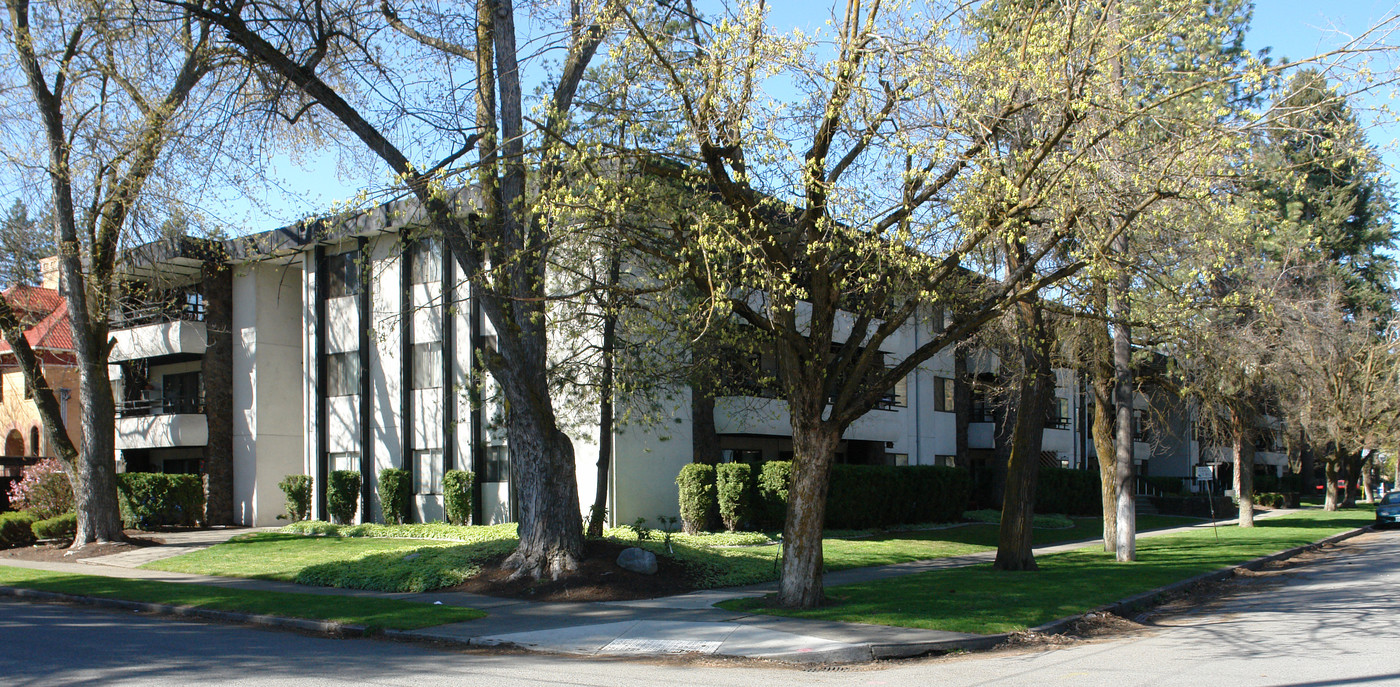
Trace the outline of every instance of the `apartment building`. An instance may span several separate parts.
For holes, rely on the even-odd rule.
[[[472,351],[492,347],[495,336],[445,244],[416,230],[415,205],[394,202],[347,219],[309,222],[222,242],[175,238],[134,249],[125,256],[120,304],[113,312],[112,376],[120,404],[117,429],[123,469],[206,474],[212,520],[271,526],[284,509],[278,482],[289,473],[315,477],[314,516],[325,517],[325,486],[330,470],[358,470],[363,477],[360,518],[379,519],[376,491],[378,471],[392,466],[412,473],[414,520],[443,519],[442,478],[447,469],[469,469],[477,475],[473,521],[491,524],[515,519],[509,453],[497,391]],[[995,380],[999,368],[995,355],[946,352],[920,365],[876,408],[850,426],[838,454],[844,463],[975,466],[995,459],[1000,412],[976,382]],[[693,459],[691,391],[677,388],[646,423],[620,424],[613,432],[607,517],[617,524],[677,511],[676,473]],[[1148,392],[1135,401],[1138,429],[1134,455],[1141,475],[1185,476],[1200,462],[1228,462],[1229,454],[1194,441],[1189,411],[1165,395]],[[722,460],[753,462],[791,458],[789,419],[783,402],[755,389],[751,395],[716,398],[713,415]],[[1041,463],[1090,470],[1097,460],[1088,436],[1089,398],[1081,373],[1057,369],[1055,397],[1046,425]],[[598,419],[587,403],[573,402],[566,430],[574,441],[581,512],[592,502],[597,477]],[[902,359],[944,326],[940,312],[923,313],[886,342],[888,365]],[[563,349],[572,344],[561,337],[550,344]],[[1260,461],[1274,467],[1277,460],[1265,452]]]

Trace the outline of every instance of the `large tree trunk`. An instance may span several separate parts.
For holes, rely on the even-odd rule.
[[[1362,451],[1348,452],[1342,465],[1345,472],[1345,480],[1346,484],[1341,506],[1348,507],[1354,506],[1358,496],[1362,457]]]
[[[1050,364],[1049,351],[1051,336],[1037,303],[1024,302],[1017,305],[1021,361],[1015,428],[1011,436],[1011,448],[1008,460],[997,552],[993,568],[1000,570],[1036,570],[1037,566],[1033,553],[1033,523],[1036,483],[1044,429],[1044,421],[1054,389],[1054,380]]]
[[[1359,482],[1362,501],[1369,504],[1375,502],[1372,496],[1374,487],[1374,479],[1376,471],[1375,457],[1378,453],[1373,450],[1369,450],[1363,453],[1360,480]]]
[[[1091,385],[1095,403],[1091,431],[1101,482],[1101,497],[1103,526],[1102,537],[1105,552],[1115,552],[1117,547],[1117,470],[1114,437],[1114,404],[1113,399],[1114,371],[1112,362],[1113,344],[1107,321],[1090,323]],[[1100,313],[1107,314],[1107,290],[1100,285],[1095,290],[1095,303]]]
[[[544,413],[512,403],[507,422],[511,469],[519,501],[517,505],[519,546],[502,565],[515,571],[512,576],[557,579],[576,571],[582,556],[583,535],[576,481],[574,477],[574,453],[571,440],[556,427],[551,413]]]
[[[1255,448],[1248,429],[1248,419],[1243,412],[1231,408],[1231,423],[1234,463],[1233,485],[1238,503],[1238,523],[1240,527],[1254,527],[1253,508],[1254,504],[1253,475]]]
[[[1340,503],[1337,485],[1339,468],[1343,459],[1344,449],[1340,446],[1335,446],[1330,456],[1326,459],[1324,469],[1326,482],[1325,487],[1325,494],[1324,511],[1337,511]]]
[[[80,368],[80,387],[82,435],[77,471],[72,475],[77,515],[77,529],[72,548],[80,548],[87,543],[121,541],[124,537],[117,499],[115,471],[115,405],[112,390],[105,366],[101,366],[94,372],[92,367],[84,366]]]
[[[792,608],[815,608],[824,602],[822,537],[830,475],[842,433],[823,422],[818,414],[798,410],[792,416],[794,458],[793,473],[783,534],[783,559],[778,601],[781,606]]]

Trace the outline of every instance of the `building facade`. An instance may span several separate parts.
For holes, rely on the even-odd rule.
[[[289,474],[314,477],[313,517],[326,518],[325,487],[331,470],[356,470],[363,476],[359,519],[381,520],[376,490],[379,471],[396,467],[411,472],[413,520],[443,520],[443,473],[460,468],[476,473],[473,522],[496,523],[515,519],[509,452],[498,393],[473,352],[494,346],[494,334],[443,242],[417,233],[413,205],[398,202],[338,222],[312,222],[223,242],[177,240],[144,246],[127,256],[121,305],[113,313],[112,377],[120,405],[117,436],[124,469],[206,474],[211,521],[273,526],[285,509],[278,483]],[[837,458],[844,463],[983,466],[996,459],[1001,414],[981,389],[999,373],[995,355],[947,351],[920,365],[873,410],[850,426]],[[607,505],[609,523],[624,523],[677,513],[676,474],[694,458],[692,390],[682,387],[669,395],[646,423],[622,424],[613,430]],[[1190,414],[1179,402],[1148,390],[1136,400],[1135,460],[1142,475],[1188,477],[1199,463],[1229,462],[1229,454],[1195,441]],[[755,395],[714,398],[713,416],[721,460],[751,462],[792,458],[789,420],[782,400]],[[1046,420],[1042,464],[1092,470],[1097,461],[1088,432],[1090,407],[1085,378],[1073,370],[1056,370],[1055,401]],[[556,402],[569,405],[582,513],[594,499],[599,441],[597,412],[565,388]],[[887,340],[886,364],[894,365],[943,327],[942,314],[928,311]],[[1276,467],[1277,457],[1261,452],[1260,463]],[[550,343],[562,351],[575,343],[561,338]]]

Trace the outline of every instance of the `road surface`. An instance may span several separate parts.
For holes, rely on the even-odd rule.
[[[1232,585],[1231,593],[1183,611],[1152,616],[1141,630],[1068,645],[829,669],[807,669],[705,660],[650,661],[578,659],[554,656],[446,651],[427,646],[372,640],[333,640],[290,633],[10,600],[0,601],[0,682],[11,685],[362,685],[704,685],[708,687],[777,687],[783,685],[1058,685],[1127,687],[1131,685],[1372,685],[1400,683],[1400,531],[1364,535],[1309,563]]]

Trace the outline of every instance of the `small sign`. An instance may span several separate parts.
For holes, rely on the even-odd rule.
[[[1214,479],[1213,469],[1209,466],[1197,466],[1195,478],[1199,481],[1209,481]]]

